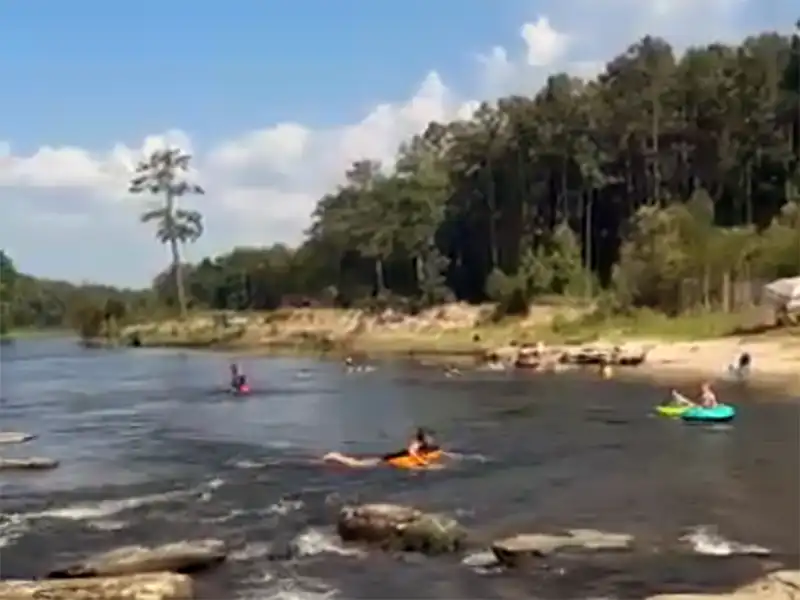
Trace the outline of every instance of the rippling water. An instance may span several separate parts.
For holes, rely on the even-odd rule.
[[[231,562],[198,579],[201,598],[638,598],[660,590],[709,589],[750,577],[768,565],[753,558],[710,557],[691,552],[678,538],[699,527],[715,528],[725,538],[772,548],[777,560],[794,567],[798,563],[800,428],[797,402],[733,388],[724,391],[725,398],[740,405],[740,418],[730,427],[697,427],[648,415],[665,390],[643,384],[570,377],[476,372],[448,379],[439,370],[387,364],[369,373],[347,374],[335,363],[295,359],[243,359],[256,393],[242,400],[224,394],[227,356],[158,350],[93,351],[62,341],[23,341],[2,349],[0,429],[33,432],[40,437],[24,445],[0,447],[3,456],[43,455],[61,459],[62,467],[51,472],[0,474],[2,577],[32,577],[75,557],[129,543],[157,543],[195,537],[219,537],[232,544]],[[587,527],[635,535],[635,553],[586,559],[525,575],[482,568],[482,553],[452,558],[397,557],[340,546],[331,530],[336,506],[343,500],[404,502],[457,514],[480,538],[569,527]],[[426,425],[463,457],[444,470],[420,473],[342,469],[318,464],[317,457],[328,450],[361,453],[394,451],[416,424]],[[694,544],[698,550],[718,551],[704,538]],[[296,555],[290,560],[275,560],[290,545]]]

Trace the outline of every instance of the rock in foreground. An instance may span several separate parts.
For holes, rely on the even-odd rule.
[[[669,594],[654,596],[648,600],[800,600],[800,571],[794,570],[787,570],[772,573],[761,578],[750,584],[729,593],[713,594]]]
[[[187,541],[152,547],[133,546],[123,547],[50,572],[48,578],[104,577],[156,572],[192,573],[209,568],[225,560],[227,552],[224,542],[212,539]]]
[[[338,532],[343,541],[357,541],[375,544],[387,550],[415,552],[434,554],[458,551],[462,547],[467,535],[457,521],[444,515],[425,513],[414,508],[390,504],[367,504],[342,508],[338,521]]]
[[[4,600],[190,600],[193,596],[193,587],[191,579],[185,575],[161,572],[115,577],[86,578],[63,580],[22,581],[0,581],[0,597]]]
[[[0,458],[0,470],[48,470],[57,468],[60,465],[58,460],[42,457],[25,457],[23,458]]]
[[[32,434],[22,432],[4,431],[0,431],[0,444],[17,444],[26,442],[35,439],[36,436]]]
[[[565,535],[533,534],[522,534],[496,541],[492,545],[491,549],[499,562],[507,566],[517,566],[528,559],[545,557],[559,550],[565,549],[604,550],[619,550],[628,548],[632,541],[632,536],[585,529],[572,529]]]

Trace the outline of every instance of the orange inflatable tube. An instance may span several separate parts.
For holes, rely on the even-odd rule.
[[[399,455],[387,458],[385,462],[396,468],[411,469],[423,468],[428,464],[438,461],[442,456],[441,448],[424,453],[420,453],[424,460],[420,461],[418,458],[414,457],[407,453],[399,454]]]

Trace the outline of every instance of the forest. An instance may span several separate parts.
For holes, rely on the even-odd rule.
[[[592,300],[610,311],[629,311],[644,307],[672,315],[697,310],[735,310],[740,304],[757,301],[761,282],[800,273],[800,21],[791,36],[766,31],[734,45],[711,44],[677,55],[666,40],[646,36],[609,62],[597,78],[589,81],[554,73],[534,97],[510,96],[482,105],[469,120],[434,123],[399,147],[394,164],[380,164],[366,157],[352,164],[340,185],[318,200],[304,242],[297,247],[234,248],[230,253],[185,265],[179,250],[202,235],[202,216],[184,205],[200,187],[175,183],[174,172],[186,169],[190,157],[176,153],[151,157],[134,174],[131,191],[164,196],[164,208],[142,218],[157,223],[157,239],[171,245],[173,261],[146,292],[124,292],[101,288],[80,288],[81,302],[121,302],[128,315],[150,309],[151,304],[183,311],[195,309],[266,310],[285,305],[329,305],[413,310],[451,300],[496,302],[504,313],[521,313],[538,297],[567,296]],[[67,318],[77,287],[21,277],[17,292],[4,292],[14,323],[53,324]]]
[[[4,251],[0,249],[0,335],[8,334],[12,330],[30,330],[34,331],[72,329],[97,332],[102,328],[112,328],[123,323],[152,315],[159,305],[157,295],[151,290],[130,290],[95,284],[76,284],[68,282],[38,278],[18,271],[11,257]]]

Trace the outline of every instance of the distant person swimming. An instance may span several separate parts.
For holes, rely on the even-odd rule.
[[[235,362],[230,365],[230,374],[231,378],[230,385],[231,389],[236,392],[244,392],[249,391],[249,386],[246,377]]]
[[[729,365],[729,372],[740,379],[746,379],[749,375],[752,363],[752,355],[748,352],[742,352],[734,363]]]

